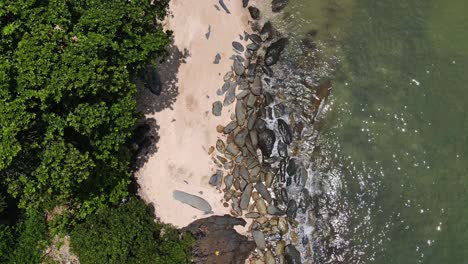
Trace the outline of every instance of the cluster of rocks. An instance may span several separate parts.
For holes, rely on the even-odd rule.
[[[301,263],[301,255],[290,240],[290,226],[295,226],[296,213],[299,206],[295,199],[289,197],[287,189],[294,181],[298,186],[306,181],[307,174],[300,161],[289,154],[295,145],[295,130],[289,126],[290,119],[283,104],[276,103],[274,89],[272,85],[273,66],[278,62],[281,54],[288,42],[287,38],[281,37],[273,28],[271,22],[265,22],[255,34],[246,34],[244,38],[251,42],[244,47],[241,43],[235,41],[231,44],[236,53],[231,57],[233,61],[232,70],[224,75],[225,84],[216,92],[220,96],[224,96],[224,100],[213,103],[212,113],[217,116],[221,114],[222,108],[235,103],[235,110],[228,124],[217,126],[217,132],[225,134],[226,140],[218,139],[215,146],[208,149],[213,161],[219,168],[215,174],[211,176],[209,183],[224,192],[224,205],[231,208],[231,215],[253,219],[250,230],[257,249],[253,258],[254,263]],[[255,11],[252,17],[259,15]]]

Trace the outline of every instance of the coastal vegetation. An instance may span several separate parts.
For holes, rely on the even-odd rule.
[[[82,263],[121,263],[127,259],[142,263],[183,263],[188,257],[189,239],[180,240],[177,231],[168,226],[153,222],[153,217],[143,203],[135,198],[129,198],[131,152],[130,141],[137,120],[143,117],[136,110],[136,79],[155,58],[164,56],[172,34],[163,30],[157,22],[165,18],[168,0],[158,1],[141,0],[137,1],[116,0],[112,1],[99,0],[79,1],[6,0],[0,3],[0,245],[0,263],[41,263],[52,237],[71,233],[71,244]]]

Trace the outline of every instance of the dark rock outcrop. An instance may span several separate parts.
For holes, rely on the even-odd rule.
[[[288,42],[288,38],[281,38],[275,42],[270,45],[267,49],[266,55],[265,58],[265,64],[268,66],[272,65],[277,63],[280,57],[281,53],[284,49]]]
[[[242,219],[233,217],[228,215],[222,216],[213,216],[197,220],[181,230],[192,233],[197,240],[193,250],[193,259],[194,263],[224,263],[243,264],[251,252],[255,249],[256,245],[253,241],[249,241],[246,237],[239,234],[232,228],[236,225],[246,226],[246,221]]]

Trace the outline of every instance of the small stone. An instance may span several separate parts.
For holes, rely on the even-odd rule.
[[[269,250],[265,252],[264,256],[264,260],[265,264],[275,264],[276,262],[276,261],[271,251]]]
[[[252,236],[256,244],[258,249],[263,250],[261,251],[265,250],[266,246],[265,238],[263,232],[256,230],[252,230]]]
[[[259,182],[257,183],[256,183],[254,187],[263,198],[266,202],[270,204],[272,201],[272,199],[270,193],[267,189],[265,185],[263,183]]]
[[[213,103],[212,108],[212,114],[215,116],[220,116],[222,111],[222,103],[219,101],[217,101]]]
[[[212,146],[210,146],[208,150],[208,154],[211,155],[214,151],[214,147]]]
[[[253,84],[252,84],[250,89],[253,94],[257,96],[260,96],[262,94],[263,86],[260,76],[257,76],[254,80]]]
[[[234,141],[239,147],[243,147],[245,144],[246,138],[248,134],[248,130],[244,128],[239,131],[235,137]]]
[[[255,51],[259,49],[260,47],[260,46],[254,43],[251,43],[249,44],[245,47],[249,50]]]
[[[242,103],[242,101],[237,101],[235,111],[238,125],[241,126],[245,122],[246,114],[246,109]]]
[[[228,190],[232,187],[233,183],[233,178],[234,178],[233,176],[229,174],[230,175],[227,175],[224,179],[225,189]]]
[[[255,212],[253,212],[245,214],[245,217],[248,218],[257,218],[261,216],[259,213]]]
[[[273,38],[273,27],[271,22],[269,21],[263,25],[263,26],[260,32],[261,37],[263,41],[270,40]]]
[[[275,251],[276,255],[284,255],[286,243],[284,240],[282,240],[278,242],[277,243],[275,247]]]
[[[260,36],[256,34],[251,34],[249,37],[251,41],[259,46],[261,46],[262,42],[262,40]]]
[[[286,234],[288,232],[289,228],[287,220],[283,217],[280,217],[278,220],[278,229],[282,235]]]
[[[287,213],[286,211],[287,216],[291,218],[291,219],[295,219],[297,211],[297,204],[295,200],[291,200],[288,202],[287,209]]]
[[[256,202],[256,206],[257,210],[260,214],[265,215],[267,214],[267,208],[266,204],[264,200],[260,198]]]
[[[220,125],[217,125],[216,127],[216,131],[219,133],[223,133],[224,129],[224,126]]]
[[[213,64],[219,64],[219,63],[221,59],[221,55],[218,53],[217,53],[213,62]]]
[[[233,41],[232,44],[233,48],[238,51],[240,52],[244,52],[245,49],[244,46],[240,43],[236,41]]]
[[[243,64],[239,61],[238,60],[234,60],[233,66],[235,73],[239,76],[240,76],[244,73],[245,69]]]
[[[291,244],[290,244],[285,247],[285,258],[287,263],[290,264],[301,264],[301,256],[299,251]]]
[[[231,121],[223,130],[224,134],[228,134],[232,132],[232,130],[233,132],[236,127],[237,129],[237,122],[235,121]]]
[[[248,184],[245,188],[242,194],[240,202],[240,207],[242,210],[246,210],[248,207],[250,200],[251,195],[253,188],[252,184]]]
[[[221,153],[223,153],[225,150],[225,145],[223,141],[224,140],[218,139],[216,143],[216,149]]]
[[[243,99],[245,97],[250,94],[249,90],[244,90],[241,92],[236,96],[237,100]]]
[[[249,0],[242,0],[243,8],[246,8],[248,6]]]

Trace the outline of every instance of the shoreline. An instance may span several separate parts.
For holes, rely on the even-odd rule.
[[[180,0],[172,0],[170,4],[169,15],[165,23],[165,29],[174,31],[173,49],[169,59],[178,61],[176,68],[166,70],[176,72],[171,79],[171,97],[167,98],[164,85],[161,96],[154,96],[147,91],[142,96],[148,101],[157,101],[142,106],[146,119],[155,119],[158,139],[155,152],[135,174],[137,181],[140,186],[139,194],[147,202],[154,206],[156,216],[162,221],[178,227],[184,227],[195,220],[209,216],[198,210],[173,199],[173,191],[183,191],[203,198],[211,205],[214,215],[230,214],[230,207],[222,203],[223,193],[207,183],[211,176],[216,173],[217,167],[208,152],[219,138],[225,139],[224,135],[217,133],[216,127],[230,122],[234,104],[223,108],[220,116],[212,116],[212,104],[220,98],[216,93],[223,84],[224,73],[230,71],[232,62],[229,58],[233,52],[231,44],[233,40],[245,43],[239,39],[248,29],[248,11],[242,7],[241,1],[234,1],[225,3],[231,14],[226,13],[221,6],[219,10],[208,0],[199,0],[196,5]],[[217,54],[221,54],[218,65],[213,63]],[[245,234],[247,226],[238,230]],[[160,79],[168,77],[163,74]]]

